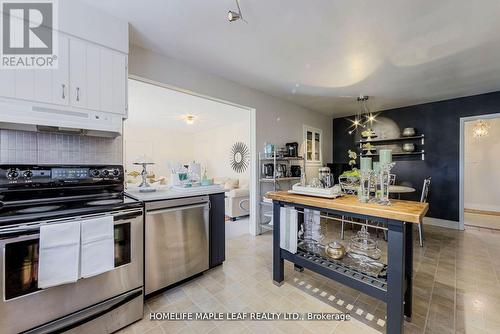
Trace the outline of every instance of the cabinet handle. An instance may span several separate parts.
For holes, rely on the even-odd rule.
[[[62,99],[65,99],[65,86],[66,88],[65,84],[62,84]]]
[[[76,87],[76,95],[77,93],[76,97],[76,101],[79,101],[80,99],[80,88],[78,87]]]

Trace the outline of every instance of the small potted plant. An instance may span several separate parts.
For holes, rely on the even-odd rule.
[[[348,151],[349,162],[348,163],[352,170],[348,171],[344,171],[341,176],[343,176],[348,177],[350,181],[354,183],[359,181],[360,177],[360,171],[355,167],[356,165],[357,153],[353,151],[349,150]]]

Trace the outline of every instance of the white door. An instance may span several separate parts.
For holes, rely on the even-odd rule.
[[[87,102],[86,97],[87,93],[85,90],[87,86],[86,81],[86,46],[84,42],[75,39],[71,39],[70,42],[70,101],[72,106],[79,107],[87,107]]]

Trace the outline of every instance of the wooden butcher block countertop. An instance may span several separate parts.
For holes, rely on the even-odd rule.
[[[273,200],[321,208],[336,210],[353,213],[413,223],[420,223],[428,210],[428,203],[422,203],[414,201],[396,200],[391,200],[391,205],[381,205],[373,203],[363,203],[359,202],[357,196],[347,195],[334,199],[329,199],[289,193],[286,191],[278,191],[276,192],[270,192],[265,195],[268,198]]]

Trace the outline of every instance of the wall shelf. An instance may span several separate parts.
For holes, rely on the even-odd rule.
[[[423,150],[420,151],[414,152],[393,152],[392,155],[394,157],[415,156],[421,156],[421,160],[425,160],[425,151]],[[378,154],[370,154],[360,153],[360,157],[376,157],[380,155]]]
[[[292,157],[278,156],[277,157],[276,152],[270,153],[259,152],[259,172],[260,176],[259,181],[259,192],[261,196],[264,196],[267,191],[272,190],[274,191],[290,189],[294,182],[300,181],[302,177],[305,177],[306,169],[306,162],[303,156]],[[259,203],[259,225],[260,229],[259,234],[272,229],[273,226],[269,224],[272,219],[272,201],[265,201],[263,198]],[[291,165],[299,165],[301,170],[301,176],[297,177],[288,176],[284,177],[277,177],[277,168],[278,164],[287,166],[285,175],[291,175]],[[267,164],[272,164],[273,168],[273,177],[267,177],[264,173],[263,166]]]
[[[397,142],[406,141],[417,140],[421,140],[422,145],[424,145],[425,136],[423,133],[422,135],[416,136],[407,137],[403,137],[388,139],[372,139],[370,140],[362,139],[355,142],[359,144],[372,143],[386,143]]]
[[[388,139],[373,139],[369,140],[363,139],[356,141],[357,144],[360,151],[360,157],[376,157],[380,155],[377,153],[371,154],[367,154],[363,151],[369,151],[362,146],[367,143],[374,144],[380,144],[378,145],[372,145],[371,151],[375,151],[380,146],[384,146],[390,144],[395,144],[403,142],[408,142],[420,140],[421,141],[420,145],[423,147],[425,144],[425,134],[420,134],[422,135],[407,137],[403,137]],[[395,157],[403,157],[420,156],[421,160],[425,160],[425,151],[422,149],[414,152],[394,152],[391,154]]]

